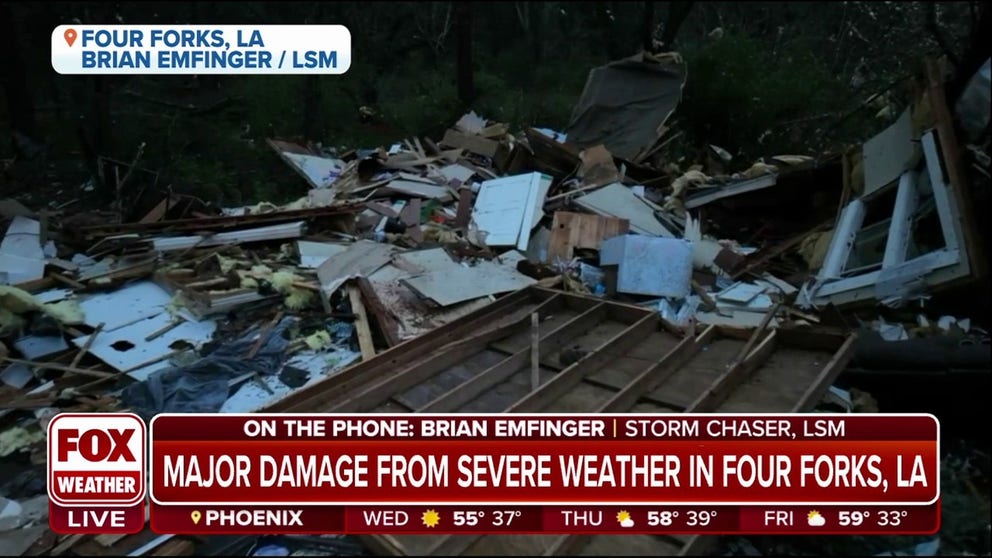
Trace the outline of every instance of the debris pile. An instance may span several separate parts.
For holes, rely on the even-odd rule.
[[[678,54],[641,55],[594,69],[565,131],[531,128],[518,132],[470,111],[436,140],[419,136],[374,149],[327,151],[302,140],[271,138],[267,144],[301,179],[301,196],[291,203],[220,209],[171,192],[150,200],[154,185],[129,193],[132,165],[118,162],[118,202],[110,213],[34,212],[12,199],[0,202],[5,233],[0,248],[0,411],[5,418],[0,453],[28,471],[44,463],[43,428],[57,411],[131,410],[147,417],[160,412],[251,412],[267,408],[348,367],[487,307],[503,295],[536,286],[631,305],[658,314],[670,330],[691,336],[709,325],[758,333],[774,329],[814,332],[831,328],[861,332],[852,365],[859,370],[891,369],[910,342],[940,345],[933,369],[960,369],[962,358],[988,382],[988,334],[966,317],[950,317],[923,304],[940,291],[965,288],[984,276],[986,266],[971,201],[976,184],[988,179],[988,64],[984,69],[984,113],[973,90],[952,114],[936,63],[928,63],[928,79],[893,124],[860,146],[822,156],[780,155],[743,163],[721,146],[706,145],[700,161],[671,161],[666,148],[679,133],[671,123],[687,77]],[[35,550],[60,554],[76,543],[111,546],[120,539],[68,543],[42,528],[44,511],[26,489],[13,490],[14,479],[0,488],[3,547],[15,554]],[[834,388],[825,400],[853,413],[878,408],[877,402],[863,391]],[[981,131],[961,142],[955,127]],[[141,545],[171,544],[149,536]]]

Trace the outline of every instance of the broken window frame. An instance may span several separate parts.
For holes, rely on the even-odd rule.
[[[925,166],[921,171],[907,170],[900,176],[882,267],[862,274],[846,277],[842,276],[865,216],[865,195],[852,200],[842,210],[823,264],[814,282],[804,290],[805,306],[842,305],[873,298],[889,306],[898,306],[907,299],[925,293],[927,289],[969,276],[972,271],[965,246],[959,206],[952,192],[936,129],[929,129],[921,137]],[[924,171],[929,179],[944,240],[944,247],[907,260],[914,214],[919,200],[918,179]]]

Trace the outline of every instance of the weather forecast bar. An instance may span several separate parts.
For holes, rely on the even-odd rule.
[[[220,506],[204,507],[151,505],[151,528],[158,533],[199,535],[206,534],[620,534],[930,534],[939,531],[939,503],[926,506],[673,506],[393,506],[254,506],[250,507]]]

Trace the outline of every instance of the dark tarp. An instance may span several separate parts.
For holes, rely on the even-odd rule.
[[[144,381],[130,385],[123,390],[121,398],[130,409],[148,420],[157,413],[209,413],[219,411],[231,394],[230,381],[249,372],[264,375],[274,374],[280,371],[289,341],[282,335],[293,322],[292,317],[283,318],[268,334],[253,358],[245,358],[253,349],[260,331],[258,327],[251,329],[238,339],[217,347],[212,353],[186,366],[170,367],[154,372]]]
[[[662,126],[674,111],[680,99],[686,78],[686,69],[681,57],[674,53],[655,56],[641,54],[607,64],[591,71],[580,99],[575,107],[566,132],[568,141],[582,147],[590,147],[601,143],[615,156],[632,161],[640,154],[651,148],[658,139]]]

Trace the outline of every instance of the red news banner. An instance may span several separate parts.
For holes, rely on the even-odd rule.
[[[931,415],[417,415],[159,415],[151,421],[148,463],[151,527],[162,533],[745,533],[930,533],[939,529],[939,426]]]

